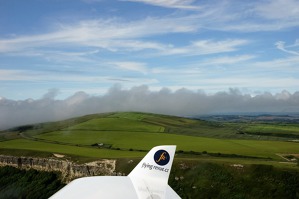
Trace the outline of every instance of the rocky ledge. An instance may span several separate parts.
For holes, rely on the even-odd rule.
[[[103,159],[98,161],[81,164],[78,164],[67,160],[63,160],[54,158],[49,158],[27,157],[22,157],[8,156],[0,155],[0,166],[11,166],[16,167],[20,169],[33,169],[41,171],[58,172],[62,173],[61,174],[63,182],[68,182],[76,178],[89,176],[110,175],[115,175],[115,170],[116,160],[111,160]]]

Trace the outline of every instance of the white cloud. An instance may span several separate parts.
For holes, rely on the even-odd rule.
[[[164,55],[189,55],[187,56],[195,55],[199,55],[212,54],[228,52],[236,51],[239,47],[249,43],[249,41],[248,40],[236,39],[229,39],[225,40],[221,40],[217,41],[211,40],[200,40],[192,42],[192,44],[188,46],[182,47],[176,47],[172,46],[165,49],[162,53]]]
[[[275,78],[267,77],[261,77],[259,76],[255,77],[249,74],[247,75],[241,75],[237,73],[235,74],[228,74],[220,77],[211,75],[207,75],[203,76],[202,74],[198,72],[193,74],[189,73],[181,73],[178,70],[177,73],[169,74],[169,76],[165,75],[164,74],[164,78],[167,79],[171,78],[171,84],[166,84],[167,87],[175,86],[178,87],[184,87],[188,89],[201,89],[209,91],[222,91],[228,88],[234,88],[236,87],[244,89],[261,90],[267,90],[272,92],[276,92],[280,90],[287,88],[294,90],[298,89],[299,81],[297,78],[287,77],[279,77]],[[223,73],[226,74],[225,70]]]
[[[296,39],[296,42],[292,45],[287,47],[286,45],[285,47],[285,42],[281,41],[276,42],[275,44],[277,48],[278,49],[282,51],[286,52],[290,54],[297,55],[299,55],[299,51],[290,50],[286,49],[292,47],[296,47],[298,46],[298,42]]]
[[[138,39],[157,35],[173,33],[179,33],[194,32],[198,28],[192,20],[188,20],[188,17],[178,17],[176,18],[147,18],[143,20],[131,22],[127,22],[115,19],[109,20],[93,20],[81,21],[78,23],[71,25],[62,25],[55,31],[49,33],[25,36],[21,36],[9,39],[4,39],[0,40],[0,53],[18,52],[30,49],[48,47],[54,48],[82,46],[89,47],[97,47],[112,50],[120,48],[137,49],[149,48],[154,49],[160,48],[160,44],[152,42],[144,42]]]
[[[85,73],[76,72],[72,74],[68,72],[66,73],[59,71],[20,70],[8,70],[0,69],[0,81],[13,81],[17,83],[21,82],[25,84],[34,82],[35,84],[39,84],[48,85],[50,82],[50,86],[54,82],[58,84],[61,84],[61,88],[64,88],[64,91],[68,89],[68,86],[64,87],[64,84],[68,84],[70,83],[76,85],[76,87],[72,88],[71,91],[67,91],[67,93],[78,91],[79,87],[83,87],[85,91],[91,91],[88,93],[97,94],[98,90],[105,88],[105,86],[94,89],[89,88],[99,84],[105,85],[109,85],[121,82],[124,86],[129,87],[140,85],[141,82],[148,85],[160,83],[159,81],[153,77],[124,77],[120,76],[114,71],[119,71],[120,69],[126,71],[133,71],[144,74],[148,72],[148,70],[145,64],[136,62],[116,62],[114,63],[106,63],[116,67],[117,70],[112,69],[111,73],[103,74],[101,72],[91,71],[89,73],[83,72]],[[34,93],[33,89],[27,87],[24,89],[30,90]],[[88,85],[88,88],[85,86]]]
[[[255,10],[257,14],[265,18],[273,20],[278,20],[276,19],[282,20],[299,19],[299,1],[297,0],[265,0],[255,5]]]
[[[234,64],[251,60],[255,58],[257,56],[251,55],[240,55],[236,56],[229,56],[215,57],[211,59],[205,60],[197,64],[204,65],[221,65]]]
[[[185,9],[189,9],[193,10],[200,9],[201,7],[193,5],[192,4],[196,1],[194,0],[120,0],[123,1],[138,2],[147,4],[151,5],[164,7],[168,8]]]
[[[139,40],[125,39],[127,40],[108,40],[104,42],[102,42],[100,46],[99,44],[98,47],[105,48],[110,51],[113,52],[124,51],[129,52],[133,52],[140,51],[148,49],[153,50],[163,50],[165,47],[166,46],[162,44],[157,42],[151,42]],[[96,47],[97,47],[95,43],[94,45]]]
[[[185,33],[196,32],[202,28],[206,29],[217,30],[246,32],[273,31],[281,30],[299,25],[299,2],[295,0],[277,0],[273,1],[258,1],[249,3],[239,2],[240,3],[227,1],[223,2],[202,3],[204,8],[199,12],[191,14],[186,14],[179,16],[174,14],[166,17],[150,17],[136,21],[126,21],[116,18],[78,21],[78,23],[70,24],[61,24],[52,32],[41,34],[15,37],[10,39],[4,39],[0,40],[0,53],[20,51],[36,48],[48,47],[57,48],[67,45],[70,46],[84,46],[104,48],[112,51],[120,48],[137,50],[144,49],[157,49],[161,48],[161,44],[154,42],[142,41],[141,38],[147,38],[152,36],[173,33]],[[183,1],[181,0],[131,0],[133,1],[159,5],[164,6],[191,6],[194,1],[190,0]],[[175,49],[178,53],[184,51],[184,49]],[[215,7],[214,3],[217,3]]]
[[[154,18],[147,18],[139,21],[127,22],[118,19],[102,20],[93,20],[81,21],[75,24],[69,25],[62,25],[55,31],[43,34],[25,36],[21,36],[9,39],[4,39],[0,40],[0,53],[4,53],[17,56],[39,56],[47,59],[62,60],[92,61],[85,56],[100,52],[96,49],[104,49],[112,52],[124,52],[150,50],[158,51],[157,55],[199,55],[219,53],[235,51],[240,46],[249,43],[249,41],[240,39],[212,40],[198,40],[193,42],[188,46],[178,47],[174,45],[151,41],[147,38],[153,38],[154,36],[175,33],[189,33],[197,31],[200,27],[200,24],[197,24],[198,16]],[[61,52],[62,48],[76,49],[77,48],[87,48],[87,51],[77,52]]]
[[[296,39],[295,44],[294,42],[294,46],[293,44],[292,47],[296,47],[299,46],[299,39]]]
[[[95,77],[86,76],[82,75],[74,75],[70,74],[66,75],[64,73],[58,72],[43,71],[31,70],[7,70],[4,69],[0,70],[0,81],[40,81],[38,82],[50,81],[59,82],[57,81],[65,82],[69,81],[72,82],[91,82],[95,80]]]
[[[298,10],[299,4],[298,0],[263,0],[261,1],[249,1],[245,2],[241,1],[225,1],[221,6],[219,2],[217,2],[217,6],[212,6],[207,4],[204,9],[206,13],[211,12],[208,16],[204,18],[202,23],[203,27],[207,28],[211,30],[217,30],[233,32],[251,32],[274,31],[281,31],[299,26],[299,17]]]
[[[234,21],[236,22],[229,23],[219,24],[219,26],[208,27],[215,30],[218,30],[232,32],[253,32],[278,31],[282,31],[289,28],[296,27],[299,25],[299,21],[283,21],[285,22],[277,21],[266,22],[252,21],[244,22],[238,21]]]
[[[162,17],[149,17],[135,21],[127,21],[117,18],[89,20],[85,20],[70,24],[59,24],[54,31],[41,34],[13,37],[9,39],[0,39],[0,53],[9,53],[17,55],[31,51],[37,54],[43,49],[46,54],[45,48],[50,49],[54,51],[63,47],[78,47],[101,48],[112,52],[123,51],[140,51],[148,49],[161,51],[164,49],[168,50],[170,54],[186,54],[195,49],[199,49],[204,48],[201,54],[208,53],[208,45],[214,53],[215,49],[212,45],[213,41],[207,40],[203,40],[181,48],[172,48],[167,44],[163,44],[154,40],[154,36],[176,33],[192,33],[197,32],[203,29],[227,31],[249,32],[272,31],[283,30],[287,28],[299,26],[298,1],[292,0],[284,1],[278,0],[276,1],[260,1],[248,3],[240,2],[239,3],[227,1],[221,3],[217,2],[217,7],[212,3],[202,3],[204,8],[200,11],[190,14],[174,14]],[[164,0],[156,0],[152,1],[146,0],[131,0],[138,2],[157,4],[167,6],[192,6],[194,1]],[[285,11],[280,12],[279,5],[285,10],[292,10],[284,15]],[[216,48],[219,48],[221,44],[217,44]],[[19,52],[19,54],[14,53]]]
[[[138,72],[145,74],[149,73],[148,72],[148,70],[145,63],[135,62],[111,62],[111,64],[116,66],[118,68],[124,70],[126,70]]]
[[[24,75],[24,71],[20,70],[10,70],[0,69],[0,81],[6,81],[23,80],[27,80],[27,79]]]

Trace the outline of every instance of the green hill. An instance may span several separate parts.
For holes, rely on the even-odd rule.
[[[213,161],[229,161],[246,162],[250,163],[255,162],[261,162],[267,164],[282,165],[277,162],[285,160],[280,156],[291,154],[299,154],[298,142],[287,142],[286,138],[256,135],[241,133],[240,129],[244,129],[244,123],[235,123],[213,122],[187,118],[145,113],[125,112],[123,113],[112,113],[88,115],[63,121],[23,126],[12,129],[8,132],[2,132],[2,142],[0,142],[0,153],[36,155],[43,156],[47,156],[53,153],[59,153],[84,161],[102,158],[126,158],[141,157],[150,149],[154,146],[171,144],[177,145],[178,158],[195,158],[213,159]],[[283,134],[287,129],[291,129],[293,134],[299,134],[298,130],[293,126],[291,127],[278,125],[276,126],[272,123],[270,127],[275,130],[274,133]],[[254,127],[261,131],[262,127],[268,132],[267,124],[246,124],[246,130],[253,132]]]
[[[182,198],[298,198],[299,194],[298,182],[299,176],[299,167],[295,160],[299,153],[299,143],[295,140],[299,133],[298,124],[265,123],[223,122],[215,122],[171,116],[143,113],[126,112],[122,113],[115,113],[97,114],[74,118],[62,121],[21,126],[0,133],[0,154],[31,156],[53,157],[53,153],[62,154],[68,159],[82,162],[91,161],[103,158],[117,159],[116,171],[128,174],[136,164],[153,146],[170,144],[177,145],[177,151],[170,178],[169,183]],[[7,174],[4,178],[14,182],[13,174]],[[32,190],[25,182],[23,190]]]

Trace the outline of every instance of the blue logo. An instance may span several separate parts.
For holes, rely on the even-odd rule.
[[[161,166],[163,166],[167,164],[168,164],[168,163],[170,160],[170,156],[168,152],[164,150],[158,150],[154,155],[154,159],[157,164]]]

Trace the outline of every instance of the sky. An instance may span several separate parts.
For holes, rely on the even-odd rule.
[[[0,108],[8,110],[23,103],[40,101],[46,99],[66,101],[75,96],[103,99],[111,94],[111,90],[118,90],[120,97],[123,92],[131,93],[138,90],[153,95],[167,91],[172,98],[182,91],[199,96],[217,96],[223,92],[227,95],[242,96],[242,99],[254,99],[264,96],[279,100],[290,100],[297,105],[298,101],[299,69],[299,0],[168,0],[8,0],[0,0]],[[281,107],[278,111],[293,110],[289,107]]]

